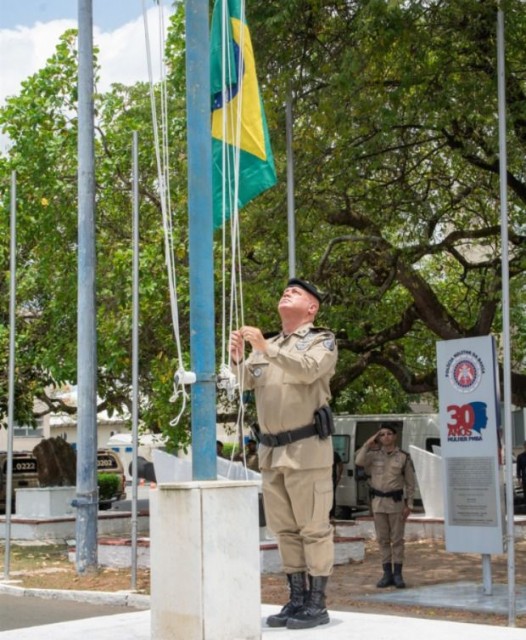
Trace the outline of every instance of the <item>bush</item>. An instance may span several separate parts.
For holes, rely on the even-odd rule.
[[[110,500],[113,498],[119,493],[121,480],[118,474],[112,473],[106,473],[102,472],[97,474],[98,481],[99,497],[99,501]]]
[[[236,455],[239,449],[237,443],[233,443],[225,442],[223,448],[223,457],[229,459],[233,456],[231,455]]]

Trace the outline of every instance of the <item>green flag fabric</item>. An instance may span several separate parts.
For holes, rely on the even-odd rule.
[[[212,16],[210,61],[211,66],[213,186],[213,205],[214,227],[218,228],[231,216],[236,197],[239,208],[276,183],[276,175],[263,105],[259,90],[250,35],[241,7],[242,0],[216,0]],[[236,174],[240,178],[236,186]]]

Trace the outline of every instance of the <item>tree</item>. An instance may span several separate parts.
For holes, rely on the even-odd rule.
[[[281,106],[288,86],[293,90],[298,252],[301,273],[324,286],[329,295],[328,324],[338,332],[341,360],[334,386],[339,406],[359,412],[365,397],[361,394],[357,403],[345,390],[360,380],[362,390],[388,372],[409,395],[436,391],[435,341],[501,332],[501,267],[499,209],[496,30],[496,2],[464,0],[404,2],[324,0],[294,1],[288,3],[268,2],[252,7],[249,15],[275,146],[282,158],[284,126]],[[511,303],[514,336],[513,402],[523,406],[526,401],[526,378],[522,372],[524,360],[524,271],[526,264],[523,212],[526,194],[523,169],[525,100],[524,89],[524,34],[526,18],[522,2],[506,1],[507,33],[508,172]],[[283,183],[243,219],[248,279],[285,281],[284,215],[277,231],[268,227],[284,210],[285,195]],[[261,313],[255,295],[251,301],[255,314]],[[264,243],[253,231],[265,227]]]
[[[8,173],[17,170],[17,214],[18,220],[16,421],[27,424],[35,420],[33,398],[38,398],[44,405],[43,413],[53,411],[75,412],[76,408],[64,404],[54,391],[64,383],[76,382],[77,244],[77,151],[76,82],[77,67],[76,32],[65,32],[47,66],[26,80],[19,95],[10,98],[0,113],[0,124],[12,143],[0,166],[3,178],[2,207],[9,211]],[[174,374],[178,365],[171,315],[164,252],[163,228],[158,190],[148,85],[140,83],[132,87],[114,86],[107,94],[94,96],[97,123],[96,144],[96,195],[98,379],[99,410],[120,411],[131,405],[131,288],[132,284],[131,177],[131,131],[138,131],[140,150],[140,271],[140,357],[141,420],[153,431],[160,431],[180,410],[171,401]],[[170,91],[167,99],[170,103],[169,139],[174,142],[170,151],[175,178],[171,191],[181,316],[182,344],[188,344],[187,302],[188,298],[186,223],[186,180],[184,176],[184,95]],[[2,216],[1,273],[8,274],[9,250],[8,216]],[[168,432],[175,442],[183,446],[190,440],[186,420]],[[7,348],[7,314],[0,319],[0,343]],[[181,14],[173,18],[174,39],[181,38]],[[0,295],[7,301],[7,278],[0,281]],[[1,376],[0,383],[5,389],[7,380]]]

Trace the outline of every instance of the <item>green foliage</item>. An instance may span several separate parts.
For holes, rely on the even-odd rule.
[[[16,421],[27,424],[34,420],[33,398],[42,399],[41,412],[68,410],[53,394],[52,389],[66,382],[75,384],[77,376],[77,204],[76,33],[69,30],[61,39],[47,66],[26,80],[19,95],[11,97],[0,111],[0,125],[12,143],[0,166],[2,173],[0,200],[3,211],[9,211],[9,177],[12,170],[17,172],[17,225],[18,229],[17,286],[18,315],[17,342]],[[149,85],[139,83],[131,88],[116,84],[107,94],[95,96],[96,128],[95,152],[96,156],[97,330],[98,396],[103,399],[100,409],[113,412],[131,408],[132,238],[131,131],[138,131],[140,174],[140,387],[142,396],[141,419],[145,427],[154,431],[168,429],[176,447],[188,444],[188,420],[174,431],[168,425],[182,407],[170,401],[177,361],[165,264],[163,229],[150,109]],[[185,135],[184,94],[169,92],[167,99],[170,105],[169,138],[174,143],[170,151],[173,180],[171,186],[174,240],[178,274],[181,343],[188,348],[188,300],[186,190],[184,141]],[[0,248],[3,274],[9,271],[9,248],[8,217],[0,217],[3,230]],[[0,326],[0,357],[7,362],[8,318],[2,315]],[[0,295],[8,301],[8,280],[0,279]],[[6,394],[1,394],[0,411],[5,413]],[[0,388],[6,388],[6,378],[0,375]],[[180,15],[174,19],[175,29],[181,22]]]
[[[501,332],[501,278],[496,71],[496,3],[492,1],[403,2],[310,0],[285,4],[271,1],[251,7],[249,19],[275,147],[280,153],[284,144],[283,112],[279,109],[289,86],[293,94],[296,216],[297,272],[313,279],[329,293],[321,321],[337,331],[341,356],[333,387],[337,404],[354,412],[400,410],[409,401],[436,390],[435,341]],[[522,166],[526,142],[523,124],[525,111],[523,38],[526,20],[523,3],[506,1],[510,268],[514,351],[514,402],[526,403],[524,322],[520,321],[524,295],[524,233],[523,214],[526,192]],[[259,281],[283,286],[286,256],[284,166],[280,161],[281,186],[254,203],[242,220],[246,262],[257,261],[253,282],[245,287],[247,298],[253,299],[256,317],[266,318],[258,303]],[[400,396],[386,380],[392,375],[404,393]],[[256,230],[265,228],[264,242]]]
[[[238,453],[239,447],[237,443],[235,443],[225,442],[223,446],[223,451],[222,449],[223,457],[227,459],[231,459],[232,457]]]
[[[99,494],[99,501],[105,501],[110,500],[119,494],[122,479],[118,474],[102,472],[97,474],[97,479]]]

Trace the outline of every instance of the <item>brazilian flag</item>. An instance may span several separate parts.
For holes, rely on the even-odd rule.
[[[214,227],[219,228],[231,216],[236,196],[239,208],[276,183],[276,175],[262,99],[259,90],[250,33],[242,12],[242,0],[216,0],[213,11],[211,33],[212,150],[213,160],[213,205]],[[237,186],[235,180],[236,174],[240,177]]]

